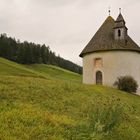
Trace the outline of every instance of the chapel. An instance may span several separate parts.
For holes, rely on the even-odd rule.
[[[111,86],[112,87],[117,78],[121,76],[127,76],[125,75],[131,76],[136,80],[139,86],[140,86],[140,48],[131,38],[128,34],[128,28],[126,27],[126,23],[123,17],[121,12],[120,12],[116,20],[115,20],[109,15],[102,25],[87,45],[83,50],[80,55],[83,59],[83,83],[88,84],[98,84],[102,85]]]

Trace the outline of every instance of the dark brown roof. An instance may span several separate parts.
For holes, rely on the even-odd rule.
[[[120,13],[115,22],[115,25],[114,30],[116,28],[125,27],[127,30],[127,27],[125,25],[125,21],[121,13]]]
[[[121,13],[120,13],[116,20],[116,22],[120,22],[121,21],[125,22],[125,21]]]
[[[80,56],[81,57],[86,54],[89,53],[101,51],[123,50],[133,51],[137,51],[140,52],[140,49],[138,45],[127,35],[126,40],[122,41],[116,41],[114,38],[114,29],[113,29],[115,26],[115,20],[110,16],[108,17],[107,18],[103,24],[99,29],[94,36],[87,45],[81,53]],[[123,17],[119,17],[119,19],[121,18]]]

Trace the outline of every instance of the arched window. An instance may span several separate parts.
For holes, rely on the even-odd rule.
[[[119,28],[118,33],[119,38],[121,35],[121,30]]]
[[[102,76],[102,72],[101,71],[97,71],[96,74],[96,84],[98,85],[102,85],[102,78],[103,80]]]

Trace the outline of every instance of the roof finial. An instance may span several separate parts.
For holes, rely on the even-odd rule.
[[[109,17],[111,12],[111,7],[109,6],[108,10],[109,14]]]
[[[121,15],[121,8],[119,8],[119,11]]]

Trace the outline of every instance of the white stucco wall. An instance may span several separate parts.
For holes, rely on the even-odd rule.
[[[122,76],[129,75],[133,77],[138,83],[139,87],[139,91],[140,89],[140,53],[128,51],[109,51],[105,52],[96,52],[89,54],[85,55],[83,58],[83,83],[88,84],[96,84],[96,80],[95,75],[98,70],[102,71],[103,77],[103,85],[112,86],[113,86],[114,82],[116,81],[117,77]],[[94,66],[94,62],[95,58],[102,58],[103,62],[103,67],[101,68],[95,68]]]

